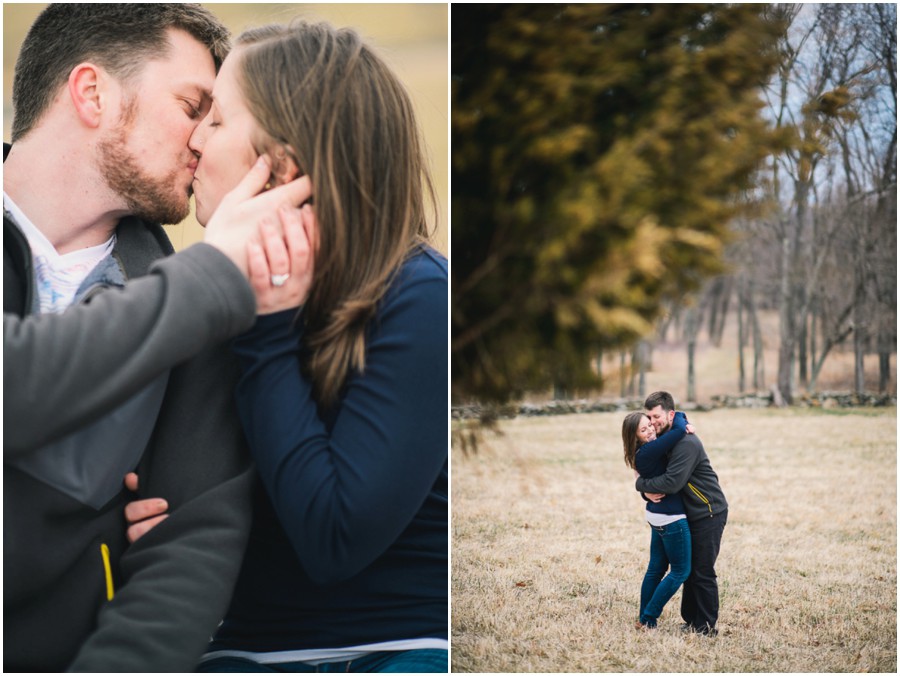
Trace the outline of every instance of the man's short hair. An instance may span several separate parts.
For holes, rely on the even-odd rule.
[[[651,394],[647,397],[644,403],[645,410],[651,410],[660,405],[664,411],[675,411],[675,406],[674,399],[670,393],[663,391],[659,391]]]
[[[37,18],[27,34],[15,66],[12,98],[14,110],[11,138],[13,142],[27,134],[43,116],[74,67],[85,61],[94,62],[124,82],[140,73],[147,61],[166,56],[171,46],[166,32],[171,28],[182,29],[209,49],[217,71],[230,48],[229,31],[212,13],[199,5],[173,3],[165,4],[123,3],[116,4],[56,3],[49,5]]]

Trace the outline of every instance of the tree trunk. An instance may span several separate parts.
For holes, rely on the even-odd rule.
[[[854,389],[857,394],[862,394],[865,390],[864,358],[867,340],[866,291],[866,268],[867,260],[865,242],[861,241],[862,238],[857,238],[856,243],[855,270],[856,286],[854,295],[853,314],[854,381]]]
[[[879,363],[879,393],[887,393],[890,386],[891,372],[890,358],[892,353],[896,348],[896,336],[895,332],[888,323],[881,321],[879,325],[877,341],[877,347]]]
[[[718,315],[718,321],[714,323],[711,322],[712,330],[710,337],[711,342],[718,348],[721,344],[730,305],[733,283],[733,278],[729,278],[724,281],[720,300],[721,306]]]
[[[629,377],[628,396],[633,397],[636,395],[636,382],[639,369],[639,362],[638,345],[633,345],[631,353],[631,361]]]
[[[849,303],[843,308],[831,308],[831,311],[827,310],[828,304],[823,304],[816,313],[821,315],[821,324],[823,328],[822,343],[816,359],[813,363],[809,387],[811,391],[815,390],[818,377],[826,359],[833,348],[843,343],[853,331],[852,316],[855,310],[857,296],[859,292],[857,287]],[[829,326],[834,327],[829,331],[824,330]]]
[[[808,384],[808,347],[807,343],[809,335],[807,317],[799,317],[799,329],[797,342],[798,344],[798,372],[799,383],[801,387],[806,388]],[[798,304],[801,308],[804,304],[802,297]]]
[[[887,392],[890,380],[890,360],[891,352],[879,352],[879,392],[883,394]]]
[[[603,353],[602,349],[597,349],[595,356],[596,364],[596,372],[597,376],[600,381],[602,389],[603,383]]]
[[[817,352],[818,332],[818,301],[814,297],[811,307],[809,318],[810,323],[809,328],[809,362],[811,366],[815,364]],[[810,378],[810,390],[815,386]]]
[[[816,361],[812,367],[812,372],[810,380],[810,386],[811,392],[815,390],[818,376],[826,359],[833,347],[840,344],[849,336],[852,331],[852,327],[848,327],[840,333],[828,337],[824,343]]]
[[[794,299],[791,281],[792,264],[794,256],[793,238],[791,234],[786,232],[783,238],[782,245],[781,279],[779,299],[779,313],[780,335],[777,386],[781,400],[787,405],[792,404],[792,382],[795,350],[794,349],[795,334],[794,327]]]
[[[647,355],[649,351],[649,343],[645,340],[641,340],[638,344],[637,348],[639,373],[638,384],[638,396],[643,400],[646,396],[646,381],[647,361],[648,363]]]
[[[857,303],[854,312],[854,337],[853,341],[854,351],[854,389],[857,394],[863,394],[865,390],[864,369],[865,339],[865,332],[863,325],[862,311]]]
[[[554,386],[553,399],[556,401],[563,401],[568,399],[568,396],[566,388],[558,382],[554,382]]]
[[[695,361],[695,356],[696,340],[702,320],[696,307],[692,307],[687,310],[684,323],[687,348],[688,365],[687,380],[687,401],[696,402]]]
[[[695,364],[695,348],[696,344],[695,340],[690,340],[687,345],[688,364],[687,385],[687,401],[696,402]]]
[[[748,287],[746,291],[746,299],[748,316],[752,330],[753,338],[753,385],[754,391],[759,392],[765,388],[764,359],[764,348],[761,328],[757,312],[756,311],[754,297],[754,287],[752,279],[748,283]]]
[[[717,339],[717,329],[719,325],[719,319],[723,304],[723,297],[726,287],[726,279],[723,277],[718,277],[712,282],[704,299],[704,303],[708,308],[709,312],[707,326],[707,331],[710,342],[717,347],[719,346]]]
[[[738,393],[743,394],[745,390],[745,370],[744,351],[746,342],[746,338],[744,326],[744,287],[743,280],[739,280],[738,287],[737,319],[738,325]]]
[[[864,346],[858,331],[854,331],[854,379],[855,385],[854,389],[857,394],[863,394],[865,391],[864,368]]]
[[[668,331],[672,323],[677,310],[670,308],[669,311],[664,312],[658,323],[657,336],[658,343],[666,343]]]

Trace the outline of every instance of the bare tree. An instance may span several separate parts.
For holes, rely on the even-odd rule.
[[[823,23],[836,26],[828,33],[838,35],[842,48],[834,55],[833,66],[837,79],[846,83],[851,95],[852,114],[836,119],[835,139],[840,149],[840,177],[847,205],[849,229],[853,239],[850,251],[853,264],[853,316],[854,382],[857,393],[865,390],[864,355],[877,340],[881,325],[876,319],[888,308],[879,307],[880,289],[878,279],[886,273],[883,256],[879,256],[886,239],[896,235],[894,221],[887,223],[887,198],[896,182],[896,74],[894,69],[896,44],[896,9],[871,5],[828,5],[821,11]]]
[[[863,203],[869,197],[877,198],[891,182],[866,167],[893,167],[896,163],[896,88],[891,59],[895,53],[895,32],[890,34],[891,20],[896,27],[896,7],[851,5],[779,6],[772,8],[789,16],[792,25],[782,41],[782,67],[767,90],[774,123],[794,135],[786,150],[775,158],[770,167],[774,210],[767,223],[779,245],[778,303],[779,315],[779,351],[777,389],[783,401],[792,402],[796,360],[802,360],[801,375],[806,380],[808,362],[812,362],[811,387],[829,350],[847,335],[840,323],[832,325],[833,332],[819,332],[823,317],[817,316],[826,300],[819,295],[821,274],[831,260],[837,238],[844,240],[838,268],[844,285],[857,293],[850,303],[857,368],[856,389],[862,389],[862,356],[871,340],[867,332],[871,303],[866,302],[872,286],[873,242],[883,235],[882,218],[872,218]],[[872,134],[872,124],[883,125],[888,118],[894,119],[892,134]],[[888,100],[893,103],[893,115],[874,112]],[[885,97],[884,85],[893,81],[893,96]],[[842,218],[834,217],[836,210],[842,211]],[[819,351],[815,339],[824,341]],[[845,242],[849,233],[853,244]]]
[[[687,401],[693,402],[697,402],[696,389],[695,364],[696,345],[697,339],[702,323],[702,308],[693,305],[686,308],[684,324],[684,334],[687,350]]]

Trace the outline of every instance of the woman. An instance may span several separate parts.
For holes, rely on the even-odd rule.
[[[248,263],[261,314],[254,328],[233,343],[244,370],[236,393],[242,421],[261,479],[249,543],[230,609],[199,669],[203,671],[368,671],[447,672],[447,538],[447,260],[428,247],[424,193],[433,194],[409,99],[394,75],[355,32],[322,24],[299,23],[251,30],[241,35],[216,78],[212,108],[193,136],[190,147],[201,157],[194,182],[198,221],[205,222],[263,154],[272,159],[268,188],[307,175],[313,187],[314,205],[280,212],[280,223],[262,222],[260,241],[249,246]]]
[[[640,611],[636,629],[656,629],[658,619],[665,605],[687,578],[690,572],[691,552],[690,532],[681,495],[665,495],[659,502],[647,501],[646,518],[651,527],[650,559],[641,589]],[[625,463],[638,475],[647,478],[663,475],[666,470],[668,453],[691,429],[683,413],[676,412],[671,428],[658,438],[649,417],[642,412],[632,412],[625,417],[622,430]]]

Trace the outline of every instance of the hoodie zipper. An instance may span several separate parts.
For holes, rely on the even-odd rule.
[[[687,485],[690,489],[707,507],[711,516],[713,516],[711,505],[709,501],[692,483],[688,482]]]

